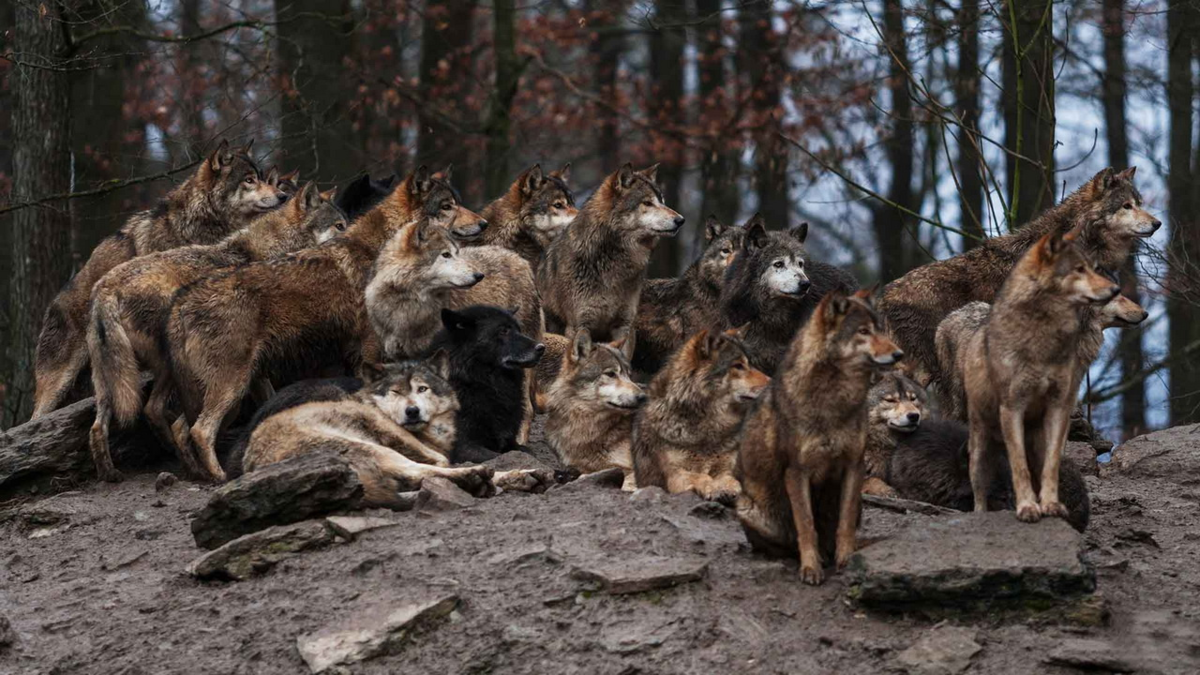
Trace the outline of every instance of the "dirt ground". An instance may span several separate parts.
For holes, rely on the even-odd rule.
[[[27,516],[0,521],[0,614],[9,620],[16,637],[6,651],[0,646],[0,674],[69,673],[307,673],[296,646],[298,637],[380,605],[403,605],[438,592],[456,592],[462,603],[448,622],[417,636],[398,652],[350,667],[352,673],[800,673],[903,672],[897,656],[933,629],[925,620],[860,613],[844,602],[844,580],[837,574],[817,589],[799,584],[795,565],[749,554],[736,520],[685,495],[644,499],[599,486],[556,488],[542,495],[506,493],[458,512],[385,514],[401,525],[366,533],[351,543],[297,555],[258,578],[243,582],[198,582],[183,570],[199,553],[189,531],[189,514],[201,507],[212,487],[181,482],[158,494],[153,473],[130,476],[123,484],[93,484],[32,504],[66,516],[60,523],[31,524]],[[1088,559],[1098,566],[1098,591],[1110,602],[1114,618],[1107,628],[1086,628],[984,623],[970,624],[982,649],[970,662],[969,673],[1068,673],[1076,670],[1044,663],[1048,653],[1067,639],[1090,638],[1116,645],[1119,652],[1154,655],[1158,663],[1138,672],[1200,672],[1200,478],[1200,443],[1178,433],[1165,441],[1192,469],[1155,477],[1120,474],[1089,478],[1094,516],[1086,537]],[[668,590],[620,596],[586,592],[569,573],[574,566],[606,561],[631,561],[649,557],[703,556],[710,562],[705,579]],[[919,527],[926,517],[866,509],[862,535],[883,537],[901,527]]]

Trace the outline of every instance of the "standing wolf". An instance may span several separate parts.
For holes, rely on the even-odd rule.
[[[538,288],[543,299],[547,329],[572,341],[577,330],[587,328],[594,340],[622,342],[627,356],[632,356],[635,346],[634,323],[641,290],[653,245],[659,237],[675,235],[684,222],[684,217],[664,204],[662,194],[655,182],[657,165],[643,171],[635,171],[627,164],[606,179],[584,206],[568,229],[550,244],[537,271]]]
[[[744,342],[754,367],[770,375],[774,373],[793,338],[823,297],[834,289],[849,294],[859,286],[853,276],[837,267],[809,260],[803,245],[809,228],[806,223],[786,232],[767,232],[762,215],[756,214],[744,225],[745,233],[741,250],[727,270],[720,297],[721,322],[724,329],[743,327]]]
[[[250,146],[231,150],[226,141],[182,184],[173,190],[153,209],[135,214],[117,232],[100,242],[83,267],[66,285],[47,309],[35,354],[36,393],[32,418],[37,418],[62,406],[88,362],[86,339],[89,303],[93,286],[114,267],[133,258],[190,244],[213,244],[246,225],[254,217],[283,203],[287,196],[279,187],[278,173],[274,170],[265,177],[248,153]]]
[[[504,195],[484,207],[480,214],[490,223],[480,239],[480,244],[501,247],[515,252],[528,263],[531,269],[536,269],[546,248],[574,219],[578,213],[572,193],[568,186],[570,167],[569,163],[557,171],[545,173],[539,164],[523,172]]]
[[[637,309],[636,330],[638,338],[632,365],[644,373],[656,373],[680,346],[699,330],[717,326],[720,320],[720,297],[722,281],[728,268],[741,248],[745,233],[743,228],[726,226],[710,215],[705,224],[705,250],[678,278],[647,280]]]
[[[867,430],[867,395],[872,377],[880,370],[890,368],[904,355],[883,331],[882,323],[864,292],[848,297],[836,291],[826,296],[792,343],[774,379],[745,426],[735,470],[743,488],[737,503],[737,513],[752,547],[767,553],[799,558],[801,581],[816,585],[823,580],[822,561],[832,557],[840,570],[855,550],[864,470],[863,456]]]
[[[1071,413],[1085,366],[1078,363],[1078,345],[1088,327],[1086,307],[1106,303],[1120,292],[1117,285],[1094,270],[1075,230],[1067,234],[1054,233],[1043,236],[1020,260],[999,292],[984,328],[973,335],[964,347],[959,375],[965,387],[970,431],[970,470],[976,511],[987,510],[989,484],[1001,459],[1000,442],[1006,449],[1016,501],[1017,518],[1033,523],[1043,516],[1065,517],[1068,511],[1058,498],[1059,468]]]
[[[1064,200],[1011,234],[991,238],[966,253],[919,267],[889,284],[883,291],[880,307],[889,329],[909,356],[915,379],[925,386],[941,380],[943,373],[937,361],[935,335],[939,323],[951,312],[973,301],[992,302],[1020,258],[1046,234],[1065,234],[1077,225],[1082,227],[1077,244],[1097,268],[1119,270],[1138,239],[1151,236],[1161,225],[1160,221],[1142,208],[1142,197],[1133,184],[1135,167],[1116,173],[1110,168],[1100,172]]]

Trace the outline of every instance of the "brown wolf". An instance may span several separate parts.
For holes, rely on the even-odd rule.
[[[494,493],[490,466],[450,467],[447,457],[455,438],[454,420],[458,405],[453,389],[446,380],[449,368],[445,352],[438,352],[425,363],[411,361],[386,366],[386,376],[342,400],[307,403],[285,410],[263,420],[251,435],[242,463],[246,472],[308,452],[333,451],[348,460],[364,486],[364,505],[405,509],[411,504],[398,494],[418,490],[425,477],[438,476],[446,478],[479,497]]]
[[[973,335],[962,349],[960,377],[964,384],[968,406],[971,478],[976,511],[986,510],[994,465],[1001,463],[1000,447],[1006,447],[1016,499],[1017,518],[1034,523],[1042,516],[1066,517],[1068,511],[1058,499],[1059,468],[1070,416],[1084,368],[1078,361],[1079,343],[1088,326],[1086,306],[1105,304],[1119,293],[1118,285],[1094,270],[1075,230],[1067,234],[1054,233],[1043,236],[1019,261],[999,293],[984,328]]]
[[[1100,172],[1060,203],[1039,215],[1031,222],[1010,234],[989,239],[980,246],[958,256],[919,267],[884,288],[880,304],[889,328],[911,360],[915,378],[926,386],[941,379],[943,373],[938,365],[935,343],[936,327],[948,314],[972,301],[992,302],[1011,271],[1025,252],[1047,233],[1065,234],[1078,224],[1083,225],[1078,244],[1098,268],[1119,270],[1138,239],[1151,236],[1162,223],[1142,208],[1142,196],[1133,185],[1135,167],[1118,173],[1109,168]]]
[[[734,471],[743,486],[737,502],[737,513],[752,547],[772,555],[799,556],[801,581],[815,585],[823,581],[822,560],[833,554],[838,569],[844,566],[855,549],[864,471],[863,455],[867,430],[867,395],[873,375],[895,364],[904,354],[885,334],[881,321],[864,291],[849,297],[836,290],[823,299],[791,345],[769,387],[745,425]]]
[[[699,259],[694,262],[677,278],[647,280],[642,291],[636,318],[637,344],[632,363],[637,370],[647,373],[657,372],[680,346],[700,329],[717,327],[720,320],[720,292],[725,272],[741,249],[745,234],[744,228],[726,226],[710,215],[705,224],[705,248]]]
[[[353,222],[343,235],[321,245],[280,258],[242,266],[226,274],[201,280],[180,293],[173,303],[167,329],[173,380],[182,400],[185,416],[174,430],[179,449],[186,452],[191,438],[203,468],[216,480],[225,479],[216,457],[214,444],[230,410],[241,400],[252,380],[266,376],[275,385],[326,374],[329,369],[357,370],[365,360],[376,363],[379,351],[365,311],[364,290],[379,250],[401,227],[418,219],[453,232],[461,226],[482,229],[482,219],[459,204],[454,189],[442,179],[421,166],[378,206]]]
[[[479,244],[497,246],[516,252],[527,262],[531,269],[536,269],[546,248],[573,220],[578,213],[572,193],[568,186],[570,163],[558,170],[546,174],[538,164],[522,173],[505,194],[486,206],[480,213],[489,223],[480,240]]]
[[[868,429],[864,456],[866,477],[862,493],[880,496],[897,496],[896,492],[886,481],[890,458],[896,446],[898,439],[917,430],[927,415],[927,396],[925,390],[913,380],[894,370],[883,375],[868,393]]]
[[[587,328],[594,339],[622,343],[628,357],[633,354],[635,345],[634,323],[641,290],[653,245],[659,237],[674,235],[684,222],[683,216],[665,205],[661,191],[655,183],[657,165],[643,171],[635,171],[627,164],[607,178],[583,207],[570,227],[549,245],[537,271],[538,287],[542,297],[547,329],[573,340],[576,330]]]
[[[250,219],[283,203],[287,196],[278,186],[278,171],[265,177],[248,153],[249,146],[234,150],[224,140],[215,152],[182,184],[173,190],[153,209],[135,214],[115,233],[99,243],[83,267],[66,285],[47,309],[35,354],[35,402],[32,417],[37,418],[63,405],[86,367],[88,355],[86,341],[89,304],[93,285],[116,266],[139,256],[192,244],[213,244],[249,223]]]
[[[90,435],[91,452],[101,479],[119,481],[120,475],[113,466],[107,443],[109,425],[114,416],[121,427],[130,424],[142,409],[142,388],[139,372],[144,369],[154,373],[154,391],[146,413],[164,441],[171,443],[165,408],[172,389],[165,354],[161,353],[162,336],[172,299],[178,290],[224,268],[274,258],[296,250],[317,245],[347,228],[345,216],[332,202],[334,191],[321,194],[311,182],[282,208],[263,215],[219,244],[186,246],[140,257],[113,268],[93,289],[91,319],[87,336],[96,402],[96,419]],[[187,453],[181,459],[189,461]]]
[[[733,504],[741,489],[733,473],[742,422],[753,403],[770,383],[770,378],[750,365],[749,358],[736,332],[719,333],[701,330],[689,339],[657,374],[649,385],[649,401],[637,415],[633,435],[633,461],[638,487],[659,486],[673,493],[693,491],[705,499]]]
[[[582,328],[576,334],[564,360],[560,375],[547,393],[548,413],[545,425],[545,439],[564,464],[585,473],[590,473],[616,467],[626,472],[624,489],[634,489],[633,464],[631,454],[631,440],[634,415],[647,398],[641,387],[631,379],[631,369],[620,343],[594,344],[588,331]]]

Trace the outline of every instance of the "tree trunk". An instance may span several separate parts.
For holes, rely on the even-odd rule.
[[[963,128],[957,130],[959,137],[958,150],[959,200],[961,216],[961,229],[980,238],[984,236],[987,215],[984,209],[984,180],[979,151],[982,146],[977,134],[981,113],[980,105],[979,30],[980,17],[978,0],[962,0],[959,12],[958,65],[955,82],[955,97]],[[963,237],[963,249],[967,250],[978,244],[976,240]]]
[[[1168,202],[1171,230],[1168,276],[1169,355],[1177,354],[1188,345],[1200,339],[1200,315],[1196,307],[1200,243],[1197,239],[1195,209],[1197,200],[1193,196],[1196,186],[1191,165],[1192,159],[1194,85],[1192,68],[1193,34],[1197,27],[1196,12],[1188,3],[1170,3],[1167,10],[1168,52],[1167,92],[1170,126],[1169,137]],[[1200,363],[1188,357],[1172,364],[1170,374],[1169,408],[1171,425],[1190,423],[1198,419],[1197,408],[1200,404]]]
[[[5,428],[27,419],[32,407],[34,351],[44,312],[70,275],[70,216],[61,202],[46,207],[21,209],[13,214],[13,271],[7,304],[10,316],[9,374],[3,421]],[[40,196],[68,192],[71,186],[70,131],[70,83],[68,73],[53,69],[16,65],[11,79],[15,101],[13,108],[14,158],[14,200],[21,201]],[[15,9],[14,51],[29,63],[60,65],[66,50],[66,31],[58,4],[19,3]]]
[[[771,3],[748,3],[740,6],[738,13],[739,31],[739,68],[745,77],[746,93],[750,93],[753,125],[757,127],[754,137],[754,188],[758,196],[759,211],[772,229],[788,228],[790,222],[790,205],[787,180],[788,150],[779,137],[781,117],[783,113],[781,103],[781,83],[784,58],[779,46],[780,38],[772,28]]]
[[[358,173],[366,159],[358,154],[358,146],[355,142],[351,115],[356,96],[344,73],[344,62],[352,52],[353,17],[349,0],[275,0],[276,19],[281,22],[277,29],[279,74],[283,92],[281,101],[282,157],[280,161],[286,170],[299,169],[302,180],[319,179],[328,182],[346,181]]]
[[[913,107],[909,91],[909,65],[904,27],[903,7],[900,0],[884,0],[884,39],[889,67],[888,87],[891,106],[889,115],[891,130],[884,142],[892,179],[886,196],[891,203],[913,211],[917,210],[912,188],[914,157]],[[911,218],[898,208],[884,204],[875,207],[873,223],[878,251],[878,266],[880,283],[886,283],[904,274],[909,265],[905,251],[906,240],[910,235],[906,230],[915,226]]]
[[[659,29],[650,36],[650,82],[648,108],[654,127],[661,129],[677,128],[686,121],[681,103],[683,99],[683,65],[686,37],[682,25],[687,18],[678,0],[656,0],[656,21]],[[683,208],[680,202],[684,157],[684,146],[670,135],[659,134],[652,140],[655,151],[655,160],[661,164],[657,174],[666,204],[682,212]],[[656,246],[650,266],[650,277],[665,277],[677,275],[681,270],[682,236],[662,240]],[[702,228],[703,219],[692,215],[692,226]]]
[[[592,41],[590,50],[594,63],[594,90],[607,100],[616,102],[620,59],[624,46],[624,38],[616,32],[620,25],[620,19],[624,11],[624,2],[600,3],[589,1],[585,6],[589,22],[599,35]],[[605,175],[615,172],[622,162],[620,153],[619,118],[615,112],[601,107],[596,110],[598,130],[597,146],[601,173]]]
[[[1003,91],[1005,127],[1006,162],[1010,196],[1007,224],[1010,229],[1025,224],[1039,213],[1055,203],[1054,144],[1055,117],[1052,1],[1048,0],[1008,0],[1003,8]],[[1026,158],[1019,160],[1013,153]]]
[[[469,176],[470,155],[466,137],[462,129],[456,127],[456,121],[464,118],[465,111],[455,105],[467,88],[471,77],[469,66],[469,51],[472,43],[475,0],[429,0],[424,14],[420,66],[420,88],[424,107],[418,111],[419,128],[417,162],[438,171],[449,165],[457,166],[463,179]],[[472,180],[464,184],[460,179],[459,185],[469,196]],[[451,119],[442,119],[433,109],[444,112]]]
[[[700,103],[699,125],[706,133],[710,144],[701,160],[701,182],[702,200],[698,218],[702,221],[710,215],[714,215],[727,224],[733,224],[739,214],[740,206],[738,142],[725,131],[730,116],[733,112],[727,84],[730,79],[726,73],[726,49],[722,41],[721,18],[722,0],[696,0],[696,11],[699,19],[705,20],[698,27],[697,59],[699,80],[698,85]]]
[[[520,76],[520,68],[516,55],[516,0],[494,0],[494,59],[495,79],[488,122],[486,127],[487,143],[486,190],[485,199],[490,200],[502,195],[510,183],[511,119],[511,107],[517,92]]]
[[[12,114],[0,114],[0,203],[8,203],[12,197],[13,163],[13,151]],[[12,271],[12,232],[11,215],[0,215],[0,297],[7,299]],[[10,332],[11,318],[7,305],[0,308],[0,377],[9,375],[7,356],[12,337]],[[0,0],[0,26],[14,26],[14,2],[10,0]],[[14,103],[10,77],[10,86],[0,86],[0,111],[11,111]],[[0,31],[0,53],[7,53],[13,49],[12,34]],[[0,382],[0,411],[3,410],[6,386]]]
[[[198,152],[207,139],[207,125],[204,120],[204,114],[207,103],[207,78],[203,72],[212,55],[208,47],[208,40],[199,40],[181,45],[179,55],[180,103],[183,122],[183,142],[191,152]],[[187,38],[203,32],[200,0],[180,0],[180,27],[182,35]],[[185,157],[173,158],[173,164],[183,164]]]

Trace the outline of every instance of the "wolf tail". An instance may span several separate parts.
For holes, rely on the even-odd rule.
[[[93,305],[88,330],[88,348],[91,356],[93,385],[98,402],[106,400],[119,425],[125,426],[133,422],[141,411],[143,405],[139,363],[133,346],[120,320],[116,298],[98,296]]]

